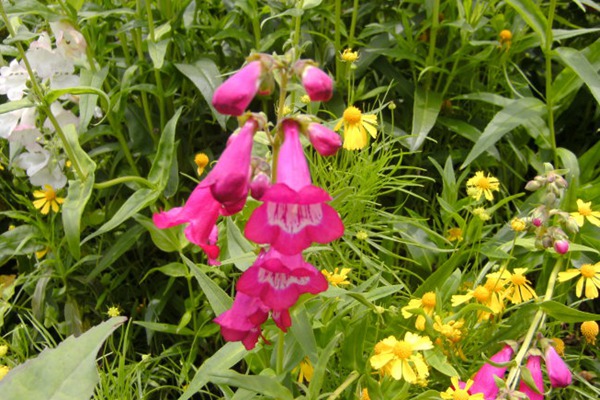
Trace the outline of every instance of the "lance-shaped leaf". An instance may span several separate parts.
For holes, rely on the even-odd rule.
[[[409,139],[410,145],[410,150],[415,151],[420,148],[435,124],[442,104],[442,98],[441,94],[432,91],[428,91],[418,86],[415,91],[413,115],[413,120],[411,136],[413,136]]]

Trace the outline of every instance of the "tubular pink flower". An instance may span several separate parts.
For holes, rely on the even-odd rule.
[[[318,123],[310,123],[308,126],[308,134],[310,142],[320,155],[325,156],[329,156],[336,153],[342,145],[342,140],[339,134],[328,128]]]
[[[503,378],[506,371],[507,367],[497,367],[490,364],[484,364],[476,374],[473,380],[474,382],[469,391],[472,394],[483,393],[486,400],[495,400],[499,390],[495,382],[494,375]],[[513,348],[509,345],[505,345],[502,350],[497,353],[489,359],[495,363],[506,363],[510,360],[514,352]]]
[[[221,326],[221,335],[228,341],[241,341],[248,351],[254,348],[260,335],[260,325],[265,322],[268,316],[268,309],[259,298],[248,296],[243,293],[237,293],[235,299],[231,308],[218,316],[214,321]]]
[[[544,384],[542,371],[541,366],[541,356],[535,356],[533,355],[528,357],[526,367],[530,372],[533,378],[535,385],[540,393],[538,393],[533,389],[526,384],[522,379],[518,390],[523,393],[527,395],[530,400],[540,400],[544,399]]]
[[[308,167],[299,138],[299,130],[297,122],[292,119],[283,121],[283,129],[285,138],[279,152],[277,175],[277,183],[271,186],[260,199],[265,202],[255,210],[248,221],[245,228],[245,234],[247,238],[261,244],[269,244],[278,251],[287,255],[294,255],[309,247],[313,242],[320,243],[328,243],[342,236],[344,229],[341,219],[335,210],[325,202],[330,201],[331,197],[322,189],[312,185]]]
[[[328,286],[327,280],[320,271],[305,261],[300,253],[293,255],[284,255],[271,248],[268,252],[262,252],[252,266],[242,274],[236,286],[237,291],[255,297],[259,297],[265,305],[274,310],[283,310],[288,309],[295,304],[299,296],[305,293],[316,294],[327,290]]]
[[[201,247],[206,253],[209,259],[209,264],[214,265],[218,263],[219,247],[215,244],[217,240],[215,226],[219,215],[231,215],[241,210],[245,204],[249,188],[251,151],[253,135],[258,128],[258,124],[252,117],[244,125],[238,134],[234,136],[220,158],[217,164],[204,180],[199,183],[190,196],[183,207],[177,207],[165,212],[158,213],[153,215],[153,220],[158,229],[163,229],[186,223],[190,223],[185,230],[185,235],[189,241]]]
[[[301,76],[302,78],[302,83],[311,101],[326,101],[330,100],[333,94],[333,82],[327,73],[316,67],[311,65],[304,66]]]
[[[553,346],[549,345],[545,348],[545,353],[544,355],[547,371],[552,387],[565,387],[571,384],[572,380],[572,374],[567,365],[557,352]]]
[[[257,60],[249,63],[228,79],[215,90],[212,101],[213,106],[219,113],[229,115],[238,116],[242,115],[258,91],[263,70],[261,61]]]

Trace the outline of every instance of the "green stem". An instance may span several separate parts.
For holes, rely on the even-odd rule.
[[[285,335],[283,331],[279,331],[278,336],[277,354],[276,363],[276,374],[279,375],[283,373],[284,357],[284,343]]]
[[[515,365],[511,369],[506,381],[509,388],[515,389],[519,381],[519,377],[520,367],[524,359],[527,354],[532,343],[535,338],[537,332],[540,331],[544,324],[546,315],[542,308],[539,308],[536,313],[517,354],[514,360]],[[561,256],[557,261],[550,275],[547,288],[544,296],[543,301],[550,301],[552,298],[558,275],[562,267],[563,259]]]
[[[105,189],[118,184],[129,182],[134,182],[139,184],[151,188],[156,187],[150,182],[146,179],[138,176],[122,176],[117,178],[103,182],[93,184],[95,189]]]
[[[160,125],[162,131],[165,123],[166,117],[165,112],[164,91],[162,83],[162,79],[160,75],[160,71],[156,68],[153,68],[154,72],[155,80],[157,87],[157,98],[159,107]],[[151,1],[146,1],[146,10],[148,25],[149,38],[152,42],[156,42],[154,27],[153,17],[151,5]]]
[[[439,20],[440,0],[435,0],[433,5],[432,18],[432,24],[430,30],[430,41],[428,54],[426,62],[426,68],[430,68],[434,65],[435,57],[435,53],[437,37],[437,33],[439,26]],[[428,89],[431,87],[433,77],[432,72],[429,71],[427,72],[426,89]]]
[[[552,60],[551,56],[553,40],[552,26],[556,7],[556,0],[550,0],[545,37],[546,42],[543,50],[545,58],[545,70],[546,102],[548,125],[553,156],[554,166],[558,169],[558,155],[555,134],[554,117],[553,102],[554,104],[552,85],[553,87],[552,64]]]
[[[359,5],[358,0],[354,0],[352,14],[351,19],[351,23],[349,32],[348,43],[349,46],[352,47],[354,39],[355,32],[357,20],[358,11]]]
[[[335,13],[334,46],[334,50],[337,52],[341,50],[341,28],[342,24],[341,17],[341,0],[335,0]],[[336,82],[340,82],[341,78],[341,62],[337,56],[336,58]]]

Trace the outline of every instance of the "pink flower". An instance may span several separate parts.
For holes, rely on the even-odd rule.
[[[277,182],[268,189],[261,199],[264,203],[255,210],[246,224],[245,233],[247,238],[261,244],[269,244],[278,251],[287,255],[294,255],[309,247],[313,242],[320,243],[328,243],[342,236],[344,229],[341,219],[335,210],[325,202],[332,200],[329,194],[321,188],[312,185],[308,167],[299,138],[299,130],[297,121],[289,119],[283,122],[283,129],[285,136],[284,142],[280,149],[277,172]]]
[[[263,172],[258,172],[251,182],[250,187],[251,195],[254,199],[259,200],[261,199],[266,190],[270,187],[271,183],[269,176]]]
[[[302,83],[311,101],[326,101],[330,100],[333,94],[333,82],[329,75],[320,69],[312,65],[306,65],[301,72]]]
[[[221,333],[226,341],[241,341],[247,350],[253,349],[257,342],[261,332],[260,325],[265,322],[268,316],[268,309],[259,298],[248,296],[243,293],[237,293],[236,297],[231,308],[220,315],[213,321],[221,326]]]
[[[341,137],[334,131],[318,123],[310,123],[308,126],[308,133],[310,142],[320,155],[325,156],[329,156],[335,154],[342,145]]]
[[[494,375],[503,378],[507,367],[497,367],[490,364],[484,364],[476,374],[473,379],[474,383],[469,390],[471,394],[483,393],[486,400],[494,400],[499,390],[495,382]],[[514,352],[513,348],[509,345],[505,345],[502,350],[497,353],[489,359],[495,363],[506,363],[510,360]]]
[[[545,358],[547,372],[551,383],[552,387],[565,387],[571,384],[572,380],[572,375],[568,367],[564,361],[556,351],[554,347],[550,345],[548,345],[545,350],[544,358]]]
[[[213,106],[219,113],[228,115],[239,116],[244,113],[250,103],[257,93],[259,88],[263,69],[261,61],[257,60],[249,63],[228,79],[215,90],[212,101]]]
[[[153,215],[153,220],[159,230],[186,223],[185,235],[189,241],[199,246],[206,252],[210,264],[216,264],[220,249],[215,244],[217,240],[215,226],[219,215],[231,215],[241,210],[245,204],[249,188],[251,154],[253,135],[258,128],[258,122],[251,118],[244,125],[238,134],[232,139],[214,168],[203,181],[198,184],[183,207],[176,207],[168,211],[159,213]]]
[[[265,305],[274,310],[283,310],[288,309],[295,304],[299,296],[305,293],[317,294],[328,289],[328,283],[323,274],[310,264],[304,261],[300,253],[293,255],[284,255],[271,248],[268,252],[262,252],[258,257],[254,265],[244,272],[237,283],[236,287],[238,291],[254,297],[259,297]]]
[[[569,242],[566,240],[558,240],[554,242],[554,248],[556,252],[562,255],[567,253],[569,249]]]
[[[541,368],[541,356],[535,356],[533,355],[528,357],[526,367],[530,372],[537,388],[540,393],[538,393],[522,380],[520,381],[519,391],[527,395],[530,400],[540,400],[544,399],[544,387],[543,376]]]

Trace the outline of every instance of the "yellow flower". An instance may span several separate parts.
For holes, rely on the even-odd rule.
[[[356,234],[356,238],[359,240],[363,240],[363,241],[367,239],[368,237],[368,236],[367,232],[360,230],[362,231],[357,232]]]
[[[560,356],[564,356],[565,344],[563,340],[555,337],[555,338],[550,339],[552,340],[552,345]]]
[[[486,177],[482,171],[477,171],[474,176],[470,178],[467,182],[467,195],[475,199],[475,200],[479,200],[483,194],[488,201],[493,201],[494,197],[492,191],[499,191],[499,180],[495,177],[491,176],[490,174]]]
[[[469,394],[468,390],[470,389],[474,382],[474,381],[469,379],[466,383],[463,389],[460,389],[458,377],[452,377],[451,380],[452,386],[444,392],[440,392],[440,398],[447,400],[484,400],[484,393]]]
[[[352,63],[356,61],[359,57],[358,51],[353,52],[351,48],[346,48],[342,53],[341,58],[343,62],[348,62]]]
[[[505,269],[502,269],[496,273],[488,274],[487,277],[496,278],[503,284],[507,284],[506,293],[506,297],[514,304],[519,304],[525,301],[528,301],[538,297],[534,289],[529,285],[531,282],[527,280],[524,274],[527,270],[526,268],[515,268],[513,274]]]
[[[347,280],[348,274],[351,270],[351,268],[344,268],[338,273],[339,268],[334,268],[333,274],[328,271],[324,269],[321,271],[328,281],[332,285],[337,287],[341,285],[347,285],[351,283]]]
[[[52,207],[54,213],[59,212],[59,205],[64,203],[64,198],[57,197],[55,190],[49,185],[45,185],[43,190],[34,190],[33,195],[37,200],[33,200],[33,204],[36,209],[40,209],[42,214],[47,215]]]
[[[580,269],[571,269],[558,273],[558,281],[563,282],[574,278],[577,276],[582,275],[581,276],[576,285],[576,293],[577,297],[581,297],[585,285],[585,297],[589,299],[596,299],[599,295],[598,289],[600,288],[600,262],[593,265],[591,264],[583,264]]]
[[[499,33],[500,41],[503,42],[509,41],[512,40],[512,32],[506,28]]]
[[[370,363],[373,368],[378,370],[384,376],[388,375],[397,380],[403,379],[407,382],[412,384],[427,377],[429,373],[428,367],[424,360],[423,356],[418,351],[428,350],[434,348],[430,338],[421,336],[407,331],[403,340],[397,340],[393,335],[377,343],[375,347],[375,354],[370,359]]]
[[[300,363],[298,367],[294,370],[299,370],[298,380],[296,380],[300,383],[304,382],[302,381],[310,382],[314,374],[314,368],[308,357],[305,357]]]
[[[348,150],[356,150],[364,148],[367,144],[367,132],[375,139],[377,135],[377,117],[372,114],[363,114],[359,109],[354,106],[350,106],[344,111],[343,116],[334,128],[337,132],[343,125],[344,133],[344,140],[343,147]]]
[[[408,305],[407,305],[401,309],[402,314],[405,319],[411,318],[414,313],[413,311],[417,309],[422,308],[426,315],[431,317],[435,309],[436,303],[436,296],[435,292],[428,292],[423,295],[421,299],[413,299],[409,301]],[[418,314],[415,323],[415,327],[422,332],[425,328],[426,319],[424,315]]]
[[[311,102],[310,97],[306,94],[302,96],[301,97],[300,99],[301,103],[305,104],[309,104]]]
[[[462,229],[457,227],[453,227],[448,230],[447,233],[446,239],[450,241],[451,242],[455,241],[459,242],[463,240],[463,233]]]
[[[583,335],[587,343],[594,345],[596,342],[596,338],[599,333],[599,328],[598,324],[594,321],[586,321],[581,324],[580,329],[581,334]]]
[[[578,226],[583,226],[585,220],[598,227],[600,227],[600,211],[592,211],[591,206],[591,202],[585,202],[581,199],[577,199],[578,212],[572,212],[571,215],[575,220]]]
[[[475,215],[480,218],[481,221],[487,221],[491,219],[491,217],[485,208],[481,207],[477,207],[471,212]]]
[[[435,321],[433,325],[434,330],[435,330],[445,337],[450,341],[454,343],[458,342],[461,338],[463,333],[462,328],[465,322],[463,319],[457,320],[452,320],[447,323],[444,323],[441,318],[442,317],[436,315],[434,319]]]
[[[524,231],[527,227],[527,226],[526,222],[522,219],[518,218],[513,218],[510,223],[511,229],[516,232],[520,232]]]
[[[2,357],[6,355],[8,351],[8,346],[6,345],[0,345],[0,357]]]
[[[2,380],[10,370],[10,367],[9,367],[5,365],[0,365],[0,380]]]
[[[498,285],[488,285],[486,282],[486,285],[480,285],[469,291],[463,295],[453,295],[451,299],[452,306],[455,307],[474,299],[479,303],[489,308],[491,312],[480,310],[478,313],[478,320],[481,321],[489,319],[492,314],[498,314],[503,311],[504,305],[495,289],[495,288],[503,286]],[[493,286],[493,288],[489,287]]]
[[[367,388],[363,388],[361,392],[360,400],[371,400],[369,394],[368,390]]]
[[[202,175],[206,166],[208,165],[209,161],[209,160],[208,156],[204,153],[197,153],[194,158],[194,161],[197,166],[197,171],[198,175]]]
[[[38,260],[42,259],[48,252],[51,249],[49,248],[51,247],[47,246],[40,250],[35,252],[35,255]]]
[[[107,315],[110,317],[116,317],[121,315],[121,311],[118,306],[112,306],[108,308]]]

